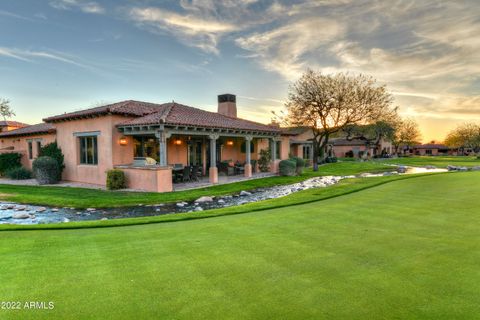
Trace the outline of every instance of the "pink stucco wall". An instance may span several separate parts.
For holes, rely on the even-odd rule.
[[[44,134],[42,135],[36,135],[16,137],[4,138],[0,138],[0,149],[10,148],[9,149],[10,150],[2,152],[16,152],[22,154],[22,166],[23,166],[31,170],[33,161],[37,158],[38,150],[36,141],[40,141],[42,146],[55,141],[55,134]],[[29,159],[28,152],[28,143],[29,139],[33,141],[32,146],[33,155],[33,159]]]
[[[128,137],[128,144],[122,147],[119,142],[122,135],[116,128],[117,124],[127,121],[130,118],[114,115],[108,115],[95,118],[75,120],[55,123],[57,131],[57,140],[65,157],[65,169],[63,175],[64,180],[74,181],[94,184],[105,185],[106,181],[106,171],[111,169],[116,165],[132,163],[134,150],[133,147],[132,139]],[[98,132],[97,138],[98,148],[98,165],[90,165],[80,164],[79,145],[78,138],[74,133]]]
[[[128,187],[132,189],[145,191],[152,192],[168,192],[173,191],[172,176],[172,172],[171,168],[149,167],[136,168],[132,168],[117,166],[116,168],[122,170],[125,174],[127,181]]]

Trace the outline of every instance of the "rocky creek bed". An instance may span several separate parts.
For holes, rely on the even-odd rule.
[[[261,188],[249,191],[242,191],[236,194],[216,197],[204,196],[194,201],[173,203],[161,203],[154,205],[140,205],[133,207],[105,208],[89,208],[85,209],[67,208],[60,208],[0,202],[0,224],[39,224],[62,223],[73,221],[106,220],[111,219],[141,217],[200,211],[234,206],[282,197],[300,191],[315,188],[323,188],[336,184],[343,179],[363,177],[374,177],[386,175],[434,172],[442,172],[448,170],[431,167],[425,168],[404,167],[400,166],[396,171],[391,171],[378,174],[370,174],[366,173],[355,176],[328,176],[312,178],[295,184],[265,188]]]

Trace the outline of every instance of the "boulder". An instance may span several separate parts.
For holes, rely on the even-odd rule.
[[[211,202],[213,201],[213,197],[205,196],[203,196],[199,198],[194,202],[199,203]]]
[[[245,191],[241,191],[239,195],[242,196],[248,196],[252,195],[252,193]]]
[[[57,212],[60,210],[57,208],[52,208],[51,211],[53,212]]]
[[[13,204],[9,204],[7,205],[6,206],[7,210],[11,210],[15,208],[15,205]]]
[[[220,204],[224,204],[225,202],[225,200],[221,199],[220,198],[217,202]]]
[[[186,205],[182,202],[178,203],[176,203],[176,206],[179,207],[183,207]]]
[[[27,213],[19,213],[15,214],[11,217],[14,219],[26,219],[30,218],[30,215]]]
[[[456,169],[459,171],[468,171],[468,168],[466,167],[460,167]]]
[[[397,172],[400,173],[406,173],[407,169],[407,167],[403,166],[398,166],[397,168]]]
[[[96,208],[87,208],[86,211],[88,212],[92,212],[96,211]]]
[[[18,205],[20,206],[16,206],[15,209],[17,211],[25,211],[27,207],[22,205]]]
[[[47,208],[43,207],[37,207],[35,211],[39,213],[43,212],[47,210]]]
[[[63,222],[66,223],[71,221],[67,218],[63,218]]]
[[[108,220],[108,218],[104,217],[99,220],[104,221]]]
[[[201,207],[197,207],[193,210],[198,212],[200,211],[203,211],[203,208]]]
[[[473,171],[480,171],[480,166],[475,166],[470,169]]]
[[[458,167],[450,165],[448,165],[447,168],[448,171],[454,171],[458,170]]]

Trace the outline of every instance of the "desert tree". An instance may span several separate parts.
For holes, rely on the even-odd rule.
[[[472,123],[467,123],[462,125],[461,125],[456,128],[448,133],[445,140],[445,144],[450,147],[458,148],[463,151],[467,148],[471,149],[480,156],[480,125]]]
[[[399,120],[397,128],[392,140],[392,144],[394,148],[396,154],[398,154],[400,147],[405,147],[409,148],[421,143],[421,134],[418,123],[414,120],[410,118],[407,118]]]
[[[15,114],[9,105],[10,101],[2,98],[0,98],[0,116],[6,121],[7,119],[12,117],[16,115]]]
[[[386,86],[380,85],[371,77],[363,75],[353,75],[342,73],[327,75],[309,69],[294,83],[290,86],[287,101],[285,105],[286,111],[281,118],[288,126],[305,126],[311,128],[313,135],[314,170],[318,170],[318,159],[324,160],[325,154],[325,149],[331,136],[349,126],[354,125],[368,125],[389,117],[396,113],[396,108],[392,107],[393,98],[387,91]]]

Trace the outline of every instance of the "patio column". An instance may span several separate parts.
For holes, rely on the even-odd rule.
[[[163,167],[167,166],[167,145],[166,140],[170,135],[163,129],[161,129],[156,132],[155,136],[158,138],[159,142],[159,165]]]
[[[211,134],[210,136],[209,134],[210,144],[210,162],[209,177],[210,183],[214,184],[218,183],[218,169],[216,165],[216,142],[220,135],[216,134]]]
[[[277,149],[277,145],[276,144],[277,140],[276,138],[272,138],[271,141],[272,145],[271,152],[271,160],[270,171],[273,173],[277,173],[278,171],[278,162],[276,158]]]
[[[245,177],[251,177],[252,175],[251,155],[251,146],[252,136],[246,136],[245,138],[246,158],[246,163],[244,169],[244,173]]]

